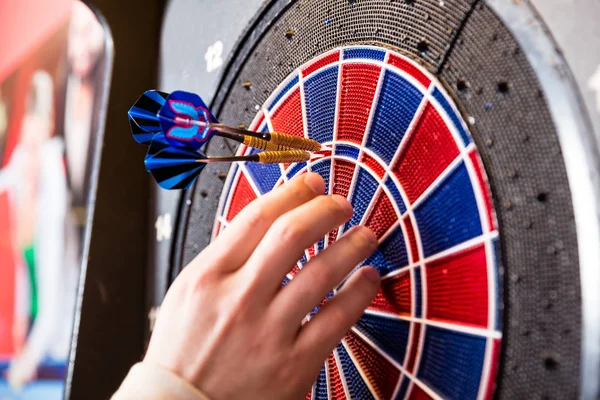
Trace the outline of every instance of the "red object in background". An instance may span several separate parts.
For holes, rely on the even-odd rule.
[[[0,3],[0,37],[3,38],[0,42],[0,82],[4,81],[6,77],[20,65],[30,54],[38,46],[58,29],[67,22],[71,12],[72,0],[7,0]]]
[[[0,266],[0,332],[11,332],[14,323],[15,277],[15,263],[12,245],[12,240],[9,229],[1,229],[1,225],[8,226],[9,217],[8,198],[5,194],[0,196],[0,259],[3,263]],[[7,358],[15,352],[12,334],[8,335],[0,335],[0,358]]]
[[[10,77],[14,78],[11,92],[2,92],[3,99],[12,103],[9,112],[9,123],[1,156],[2,165],[6,165],[14,147],[20,137],[21,123],[24,107],[24,99],[30,83],[31,76],[36,68],[36,64],[28,62],[31,58],[37,58],[39,52],[48,53],[66,43],[56,43],[51,46],[45,46],[48,40],[67,25],[72,6],[72,0],[9,0],[0,3],[0,46],[0,86]],[[8,196],[0,193],[0,358],[6,359],[14,354],[16,345],[13,339],[13,329],[15,321],[15,250],[12,245]]]

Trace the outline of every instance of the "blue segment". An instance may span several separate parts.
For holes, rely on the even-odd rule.
[[[335,147],[335,155],[343,156],[348,157],[354,159],[358,159],[359,152],[359,148],[352,146],[341,144],[336,144]]]
[[[398,319],[369,314],[364,314],[362,318],[356,323],[356,328],[380,348],[386,352],[389,356],[402,365],[405,357],[410,329],[410,322]]]
[[[443,94],[436,87],[433,92],[433,96],[438,102],[442,107],[451,119],[453,124],[459,133],[465,146],[466,146],[472,141],[471,137],[465,130],[461,121],[461,120],[447,100]]]
[[[304,82],[305,100],[309,137],[322,143],[333,140],[333,132],[336,106],[337,90],[338,72],[339,68],[336,66],[318,73]]]
[[[260,190],[261,194],[265,194],[273,189],[277,182],[281,177],[281,169],[278,164],[261,164],[248,162],[250,163],[246,163],[246,167],[254,181]],[[256,154],[262,151],[253,147],[248,154]]]
[[[410,381],[406,376],[401,377],[402,381],[399,390],[394,400],[403,400],[407,392]]]
[[[325,244],[325,238],[322,238],[317,244],[317,251],[320,252],[324,250]]]
[[[283,280],[281,286],[284,287],[290,282],[290,280],[286,275]]]
[[[388,70],[385,74],[371,128],[366,145],[385,161],[386,165],[390,163],[407,129],[410,124],[421,101],[423,96],[419,89],[412,85],[407,80]]]
[[[337,348],[339,358],[342,369],[348,388],[349,394],[351,399],[369,400],[374,398],[361,376],[346,350],[342,344],[339,344]]]
[[[406,207],[403,200],[401,195],[397,187],[393,181],[390,177],[388,177],[385,182],[385,184],[393,198],[395,202],[398,206],[401,213],[403,215],[406,211]]]
[[[318,400],[328,400],[328,393],[326,377],[326,372],[325,367],[324,365],[315,384],[315,396],[314,398]]]
[[[307,262],[308,261],[306,255],[306,254],[303,254],[299,261],[300,261],[300,263],[303,267]]]
[[[422,355],[417,377],[444,398],[467,400],[477,398],[485,354],[486,338],[429,326],[426,329]]]
[[[269,112],[270,111],[274,108],[284,95],[294,87],[299,82],[299,78],[297,74],[293,79],[290,80],[280,92],[276,96],[268,107]]]
[[[330,175],[331,167],[331,158],[326,160],[317,162],[311,166],[311,171],[320,174],[323,178],[325,182],[325,186],[326,194],[328,194],[329,188]]]
[[[287,173],[286,175],[288,179],[292,179],[299,171],[306,167],[306,162],[301,162],[303,163],[298,163],[291,167]]]
[[[421,238],[425,258],[431,256],[482,234],[482,230],[478,208],[468,172],[463,161],[462,163],[434,189],[422,203],[417,206],[414,212]]]
[[[376,251],[362,264],[365,265],[370,265],[378,269],[381,275],[384,276],[395,270],[399,269],[408,265],[408,257],[405,242],[401,228],[398,225],[394,230],[380,245]]]
[[[364,169],[360,168],[356,180],[354,190],[351,197],[351,201],[354,211],[353,215],[350,221],[344,225],[344,232],[351,228],[351,227],[359,224],[373,197],[378,186],[378,183],[372,175]]]
[[[415,316],[419,319],[422,315],[422,291],[421,272],[420,267],[417,267],[413,270],[415,286],[414,288],[415,294]]]
[[[312,318],[319,310],[321,306],[320,304],[316,306],[313,309],[310,313],[310,317]],[[324,300],[325,302],[329,300],[334,296],[334,292],[332,291],[328,293]]]
[[[494,261],[496,285],[495,295],[496,299],[495,320],[495,325],[494,329],[501,331],[502,329],[502,322],[501,307],[503,298],[502,291],[501,279],[500,275],[501,255],[499,244],[499,240],[497,238],[493,239],[492,244]]]
[[[264,194],[272,190],[275,185],[281,176],[281,170],[278,164],[266,164],[250,163],[246,163],[246,167],[259,189],[262,194]]]
[[[371,59],[381,61],[383,61],[385,57],[385,51],[381,50],[365,48],[350,48],[344,50],[343,59]]]

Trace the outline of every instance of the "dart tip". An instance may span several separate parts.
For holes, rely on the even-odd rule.
[[[320,153],[310,153],[311,156],[310,157],[311,160],[317,160],[322,158],[326,156],[325,155]]]
[[[331,145],[329,144],[321,144],[321,146],[320,150],[323,151],[332,151],[333,149]]]

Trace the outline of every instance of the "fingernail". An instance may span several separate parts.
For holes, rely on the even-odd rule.
[[[349,213],[353,212],[352,206],[346,198],[340,195],[331,195],[332,199],[337,203]]]
[[[375,283],[379,283],[380,281],[380,275],[377,269],[376,269],[372,267],[363,267],[364,272],[363,273],[364,275],[370,282]]]
[[[325,193],[325,183],[323,179],[319,174],[313,173],[309,173],[305,175],[304,181],[306,185],[310,187],[313,191],[314,192],[320,195]]]

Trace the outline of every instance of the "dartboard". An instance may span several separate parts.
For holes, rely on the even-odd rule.
[[[346,196],[355,210],[351,220],[310,247],[286,277],[282,285],[292,280],[309,260],[335,241],[352,226],[362,224],[372,229],[379,239],[379,248],[362,264],[376,266],[382,277],[382,288],[362,317],[326,360],[319,376],[307,398],[318,399],[489,398],[493,391],[501,338],[498,272],[498,228],[485,172],[467,126],[440,82],[412,60],[396,52],[375,46],[347,46],[329,51],[301,66],[285,79],[258,110],[250,129],[262,131],[276,131],[314,139],[330,147],[310,162],[285,165],[238,164],[232,167],[227,177],[214,225],[213,237],[219,234],[247,204],[296,176],[310,171],[322,175],[328,193]],[[256,150],[242,146],[237,154],[250,154]],[[307,320],[319,310],[317,305]]]

